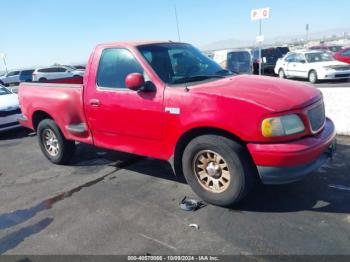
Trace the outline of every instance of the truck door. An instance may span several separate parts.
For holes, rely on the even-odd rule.
[[[102,51],[99,62],[95,63],[97,68],[89,82],[85,95],[85,111],[89,126],[93,134],[95,145],[118,150],[134,153],[155,156],[160,149],[162,144],[163,96],[163,88],[155,87],[153,91],[141,91],[137,92],[126,88],[125,81],[126,76],[131,73],[140,73],[144,75],[146,81],[149,79],[143,68],[134,56],[128,49],[120,48],[107,48]]]

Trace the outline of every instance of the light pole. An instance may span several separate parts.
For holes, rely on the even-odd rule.
[[[260,38],[259,45],[259,75],[261,75],[262,61],[261,52],[262,46],[262,42]],[[259,19],[259,35],[261,38],[262,34],[262,19]]]
[[[270,8],[261,8],[259,9],[251,10],[251,20],[259,20],[259,34],[256,38],[256,42],[260,43],[259,44],[259,75],[261,75],[262,67],[262,53],[261,48],[262,50],[262,44],[264,40],[264,36],[262,34],[262,19],[268,19],[270,15]]]

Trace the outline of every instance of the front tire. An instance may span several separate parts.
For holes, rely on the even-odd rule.
[[[317,74],[315,70],[311,70],[313,71],[310,71],[309,76],[308,75],[309,82],[314,84],[318,82],[318,79]]]
[[[60,165],[65,164],[71,159],[74,154],[75,150],[75,142],[66,139],[57,125],[53,120],[49,119],[45,119],[40,122],[37,129],[38,140],[41,149],[46,158],[52,162],[52,163]]]
[[[183,155],[182,160],[183,172],[187,182],[198,196],[209,203],[220,206],[231,206],[243,199],[252,186],[255,174],[254,165],[246,149],[241,145],[226,137],[215,135],[203,135],[192,140],[185,149]]]

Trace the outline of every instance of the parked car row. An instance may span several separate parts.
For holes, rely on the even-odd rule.
[[[43,68],[31,69],[11,71],[4,75],[0,77],[0,84],[6,86],[18,84],[22,82],[43,81],[55,79],[73,77],[78,76],[82,77],[85,71],[85,67],[81,65],[73,66],[59,65],[61,66],[55,66]]]
[[[282,78],[294,77],[307,79],[314,84],[320,80],[331,80],[344,79],[346,80],[350,78],[350,52],[350,48],[344,48],[340,45],[328,45],[322,44],[317,46],[312,46],[306,50],[301,50],[290,52],[289,48],[280,46],[274,47],[262,48],[261,53],[261,60],[259,57],[259,49],[225,50],[219,50],[207,54],[224,68],[238,74],[259,74],[259,65],[261,65],[261,75],[277,75]]]
[[[268,48],[263,48],[261,51],[261,56],[262,58],[260,62],[259,55],[259,49],[257,48],[250,50],[251,49],[231,50],[221,50],[213,52],[212,58],[224,68],[238,74],[259,74],[259,64],[261,64],[261,68],[262,74],[267,75],[274,75],[274,68],[278,59],[283,57],[286,53],[290,52],[288,47],[270,47]]]

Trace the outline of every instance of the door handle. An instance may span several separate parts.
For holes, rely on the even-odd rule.
[[[95,107],[99,107],[100,105],[100,101],[97,99],[90,99],[89,102],[91,106]]]

